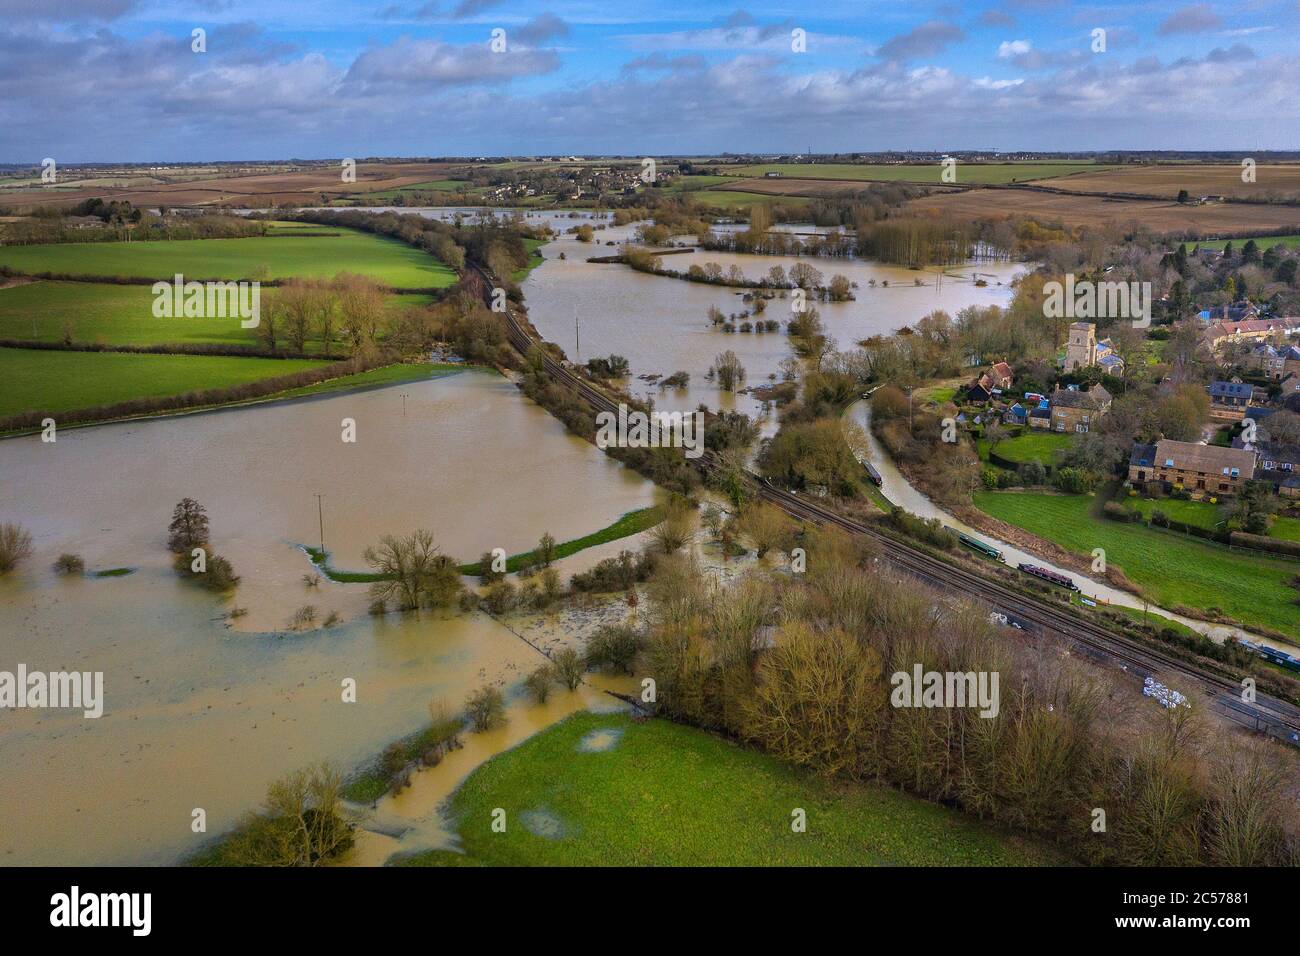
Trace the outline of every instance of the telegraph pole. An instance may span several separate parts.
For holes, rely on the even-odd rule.
[[[318,501],[318,517],[320,532],[320,549],[323,560],[325,552],[323,537],[323,517],[322,494],[316,494]]]

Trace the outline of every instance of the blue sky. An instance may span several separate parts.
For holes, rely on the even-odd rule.
[[[559,153],[675,154],[732,151],[1163,148],[1235,150],[1300,149],[1300,1],[1238,0],[1234,3],[1072,3],[1038,0],[964,3],[876,0],[726,4],[627,0],[324,0],[0,0],[0,162],[121,161]],[[191,52],[192,29],[207,30],[207,52]],[[505,52],[490,50],[492,30],[504,30]],[[1106,52],[1092,51],[1095,29],[1105,29]],[[803,53],[791,49],[796,29],[807,37]]]

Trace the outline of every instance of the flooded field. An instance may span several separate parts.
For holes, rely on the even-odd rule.
[[[33,558],[0,580],[0,669],[104,671],[105,714],[95,721],[72,711],[3,710],[0,720],[0,860],[8,864],[174,862],[257,806],[268,783],[294,768],[326,758],[347,769],[427,721],[427,703],[439,698],[456,710],[470,691],[490,680],[511,686],[542,660],[534,648],[485,615],[365,616],[365,586],[323,583],[317,591],[301,583],[309,564],[298,546],[320,537],[315,493],[324,495],[325,542],[339,568],[362,569],[361,551],[383,534],[430,528],[445,552],[469,561],[491,546],[524,551],[547,529],[559,540],[589,533],[656,499],[653,487],[580,441],[495,374],[467,371],[449,378],[315,400],[63,432],[52,446],[31,437],[0,442],[0,519],[22,521],[36,540]],[[202,502],[211,516],[213,550],[228,556],[243,579],[231,603],[178,581],[164,546],[173,503],[188,494]],[[341,626],[298,633],[285,631],[291,611],[307,603],[343,615]],[[49,566],[64,551],[82,554],[91,573],[77,579],[58,578]],[[357,444],[340,443],[341,418],[357,421]],[[342,703],[341,680],[357,680],[357,703]],[[206,810],[208,833],[191,833],[191,812]],[[249,609],[232,630],[223,617],[233,603]],[[135,568],[126,576],[95,578],[94,570]]]
[[[628,358],[631,368],[630,389],[635,393],[653,398],[665,410],[692,410],[701,404],[759,415],[761,403],[750,396],[725,393],[704,378],[717,354],[732,349],[746,368],[748,386],[765,384],[791,352],[784,325],[791,316],[789,299],[770,300],[762,318],[781,320],[782,332],[728,333],[712,326],[706,315],[712,305],[728,316],[748,309],[741,290],[639,273],[624,265],[588,263],[588,257],[614,254],[617,249],[604,244],[632,238],[634,226],[612,227],[596,231],[596,243],[584,243],[565,235],[541,248],[546,261],[522,283],[530,318],[544,338],[560,345],[569,357],[581,361],[614,353]],[[684,271],[693,263],[716,262],[725,270],[736,264],[748,278],[758,279],[777,264],[787,270],[797,262],[809,263],[829,278],[840,273],[858,284],[855,302],[816,303],[828,332],[843,350],[874,334],[887,334],[939,308],[953,314],[970,305],[1006,305],[1012,297],[1010,283],[1023,267],[1004,262],[971,264],[945,270],[917,271],[859,260],[721,253],[701,250],[663,257],[664,267]],[[665,390],[635,378],[644,374],[670,375],[680,370],[690,373],[690,388]],[[976,273],[987,285],[975,285]]]

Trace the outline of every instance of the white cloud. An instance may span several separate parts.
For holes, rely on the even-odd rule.
[[[1027,54],[1032,50],[1032,43],[1028,40],[1016,40],[1012,41],[1003,41],[998,48],[997,55],[999,59],[1009,59]]]

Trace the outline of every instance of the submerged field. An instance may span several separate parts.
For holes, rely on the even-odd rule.
[[[135,242],[99,242],[0,247],[0,264],[19,272],[116,277],[139,277],[170,280],[177,272],[189,279],[282,279],[292,277],[331,277],[343,271],[364,274],[389,287],[403,289],[444,288],[456,282],[455,272],[426,253],[398,241],[361,232],[332,228],[327,231],[301,236],[282,232],[268,237]]]
[[[990,828],[952,810],[878,786],[840,786],[796,772],[774,759],[737,746],[711,734],[661,720],[637,722],[627,715],[584,713],[575,715],[478,768],[452,797],[451,806],[465,852],[436,851],[405,859],[406,865],[588,865],[592,866],[811,865],[958,865],[1013,866],[1063,862],[1052,850]],[[494,808],[506,810],[506,833],[493,833],[491,825]],[[792,832],[792,813],[798,808],[806,812],[807,832]]]
[[[1300,638],[1300,614],[1295,603],[1299,593],[1286,583],[1300,571],[1300,564],[1282,559],[1265,559],[1177,533],[1092,516],[1093,497],[1025,492],[978,492],[974,497],[975,508],[1053,542],[1082,556],[1090,556],[1094,548],[1103,548],[1109,565],[1117,566],[1155,602],[1172,611],[1180,606],[1203,610],[1217,608],[1248,627],[1263,627]]]

